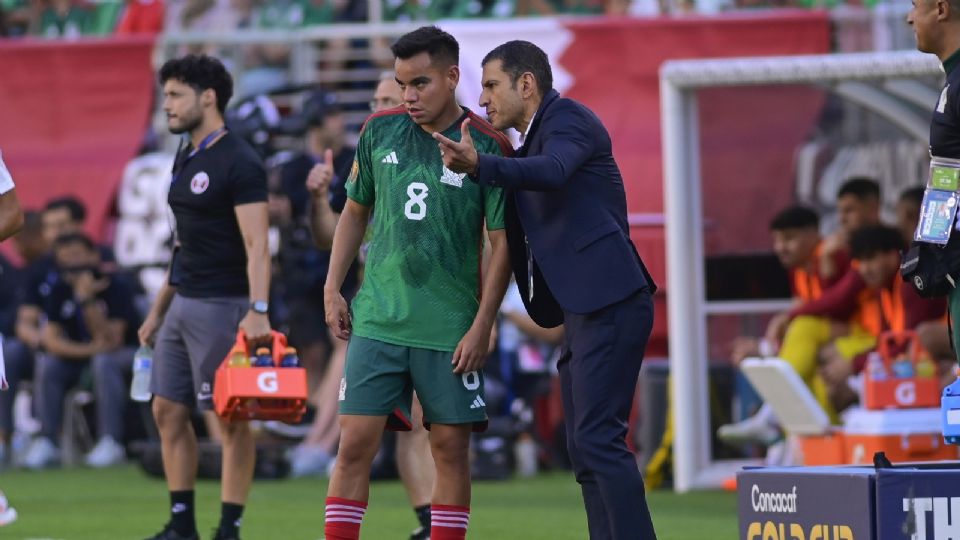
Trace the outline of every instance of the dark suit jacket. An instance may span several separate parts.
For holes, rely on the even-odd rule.
[[[529,314],[540,326],[553,327],[563,323],[563,311],[581,314],[588,313],[620,301],[644,287],[655,290],[655,285],[629,237],[623,181],[613,156],[610,135],[595,114],[583,105],[551,91],[544,98],[536,113],[524,144],[513,159],[481,154],[476,175],[478,180],[507,190],[505,223],[513,270]],[[529,300],[527,242],[533,257],[534,295]]]

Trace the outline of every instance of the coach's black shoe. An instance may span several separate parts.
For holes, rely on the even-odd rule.
[[[174,530],[171,523],[167,523],[161,531],[155,535],[148,538],[145,540],[201,540],[196,530],[191,536],[185,536],[181,535]]]
[[[216,528],[213,532],[212,540],[239,540],[239,532],[226,532],[220,528]]]
[[[409,538],[411,540],[430,540],[430,529],[422,526],[414,530],[411,534]]]

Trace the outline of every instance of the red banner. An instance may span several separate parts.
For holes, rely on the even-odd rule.
[[[137,152],[148,124],[154,90],[150,55],[153,49],[153,39],[131,38],[127,39],[70,42],[24,41],[0,41],[0,151],[14,176],[20,200],[26,208],[40,208],[52,197],[69,193],[81,198],[88,207],[87,231],[100,238],[125,165]]]

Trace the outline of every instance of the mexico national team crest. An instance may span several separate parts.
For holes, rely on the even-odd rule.
[[[190,183],[190,189],[195,194],[201,194],[205,192],[209,186],[210,180],[206,172],[201,171],[194,175]]]
[[[462,187],[463,179],[466,175],[465,173],[456,173],[449,169],[445,166],[443,166],[442,174],[440,180],[441,183],[446,184],[457,187]]]

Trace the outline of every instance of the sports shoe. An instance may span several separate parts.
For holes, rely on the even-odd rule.
[[[95,468],[104,468],[123,463],[126,459],[126,453],[124,447],[108,435],[100,439],[93,449],[89,452],[85,458],[85,465]]]
[[[214,529],[212,533],[212,540],[239,540],[239,533],[233,534],[225,533],[219,528]]]
[[[758,443],[768,446],[781,439],[781,434],[779,430],[768,421],[760,415],[755,415],[746,419],[736,423],[723,425],[717,430],[717,436],[726,443]]]
[[[17,518],[17,513],[14,508],[10,507],[6,498],[2,492],[0,492],[0,527],[13,523]]]
[[[167,523],[160,532],[144,540],[200,540],[199,533],[195,532],[190,536],[185,536],[181,535],[174,530],[171,523]]]
[[[34,439],[27,450],[23,460],[23,466],[29,469],[38,470],[59,465],[60,455],[58,448],[47,438],[42,436]]]
[[[430,540],[430,529],[422,526],[414,530],[411,534],[408,540]]]
[[[312,445],[299,445],[293,449],[289,458],[291,467],[291,476],[296,478],[310,476],[321,476],[328,473],[328,467],[332,459],[331,455],[321,447]]]

